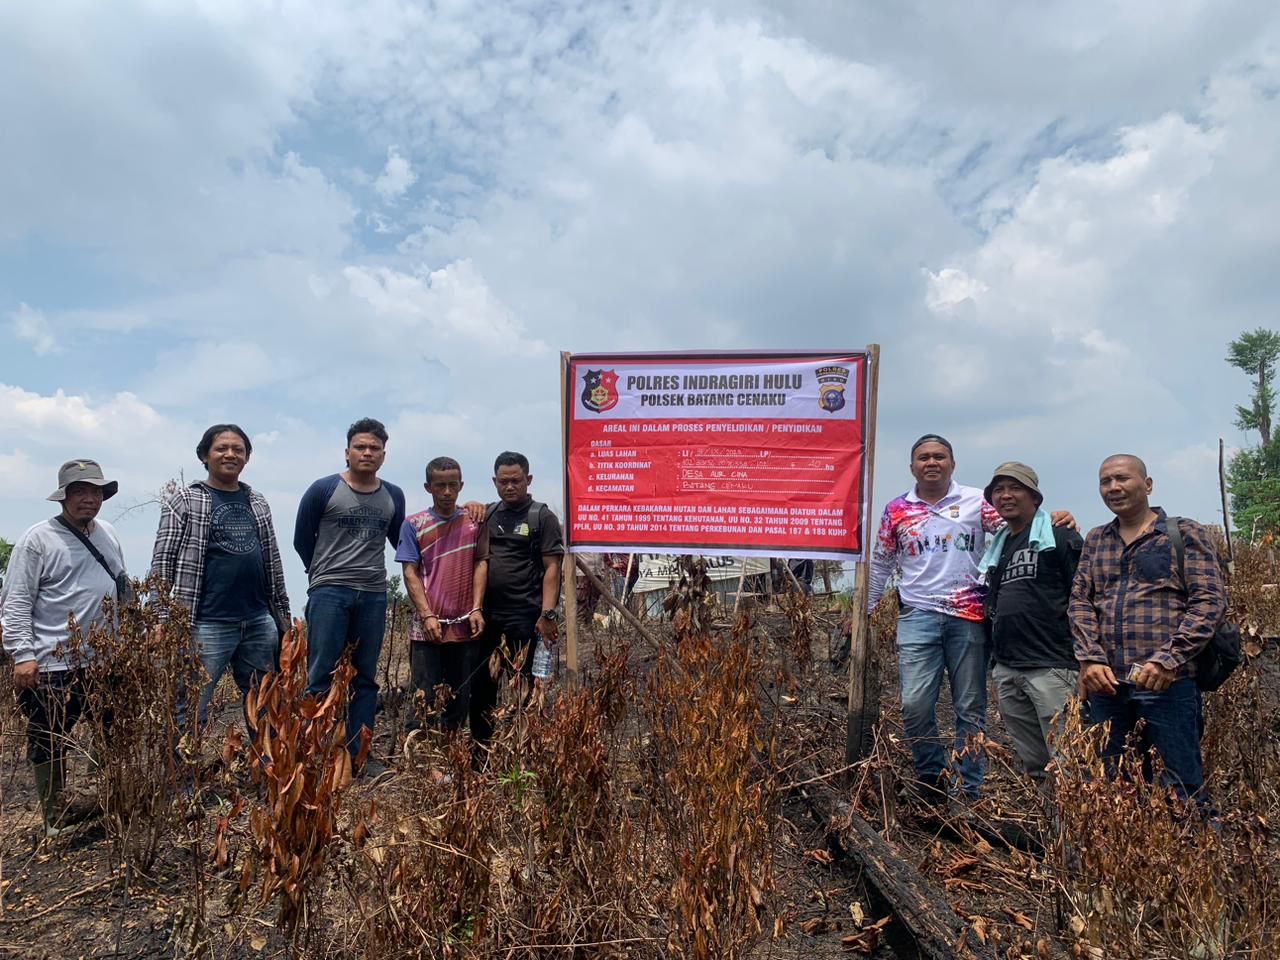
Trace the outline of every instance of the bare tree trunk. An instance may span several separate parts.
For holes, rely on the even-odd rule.
[[[1264,358],[1259,361],[1259,379],[1258,400],[1259,426],[1264,447],[1270,444],[1271,437],[1271,418],[1269,405],[1267,401],[1267,360]]]

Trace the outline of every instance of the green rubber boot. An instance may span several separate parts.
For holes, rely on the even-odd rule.
[[[40,803],[46,838],[55,838],[74,826],[95,818],[100,814],[96,804],[84,801],[68,803],[65,797],[65,760],[33,765],[38,796]]]
[[[59,824],[61,809],[61,797],[64,787],[65,777],[62,765],[55,762],[33,764],[33,769],[37,795],[39,801],[46,838],[54,838],[60,835],[66,827]]]

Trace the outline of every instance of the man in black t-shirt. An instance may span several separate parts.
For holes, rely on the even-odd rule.
[[[504,658],[507,663],[521,662],[521,671],[526,678],[531,676],[534,640],[538,634],[550,645],[558,637],[561,558],[564,553],[560,522],[548,506],[529,497],[528,488],[533,479],[526,456],[508,450],[496,457],[493,481],[500,500],[486,509],[486,523],[489,546],[488,580],[483,605],[484,629],[481,648],[482,664],[486,664],[505,636]],[[497,701],[498,681],[486,665],[472,683],[471,728],[475,740],[485,742],[492,734],[491,712]]]
[[[1011,462],[1000,465],[983,494],[1007,524],[992,540],[979,565],[979,573],[987,572],[989,585],[985,608],[991,625],[995,666],[992,673],[997,692],[999,711],[1022,763],[1033,780],[1043,781],[1050,754],[1046,739],[1054,719],[1077,689],[1077,669],[1067,611],[1072,582],[1081,555],[1082,537],[1068,527],[1054,527],[1043,510],[1036,472],[1024,464]]]

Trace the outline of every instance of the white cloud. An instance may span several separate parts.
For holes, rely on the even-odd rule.
[[[66,394],[61,388],[51,395],[42,395],[17,386],[0,384],[0,434],[15,437],[34,434],[54,436],[61,434],[81,440],[98,437],[125,422],[133,430],[146,430],[156,425],[160,418],[156,411],[131,393],[121,392],[99,406],[86,397]]]
[[[987,284],[967,274],[964,270],[953,267],[947,267],[936,272],[926,271],[928,276],[928,288],[926,292],[926,305],[933,311],[940,313],[954,310],[964,304],[973,304],[976,299],[990,290]]]
[[[272,357],[259,344],[247,339],[198,341],[158,353],[153,370],[144,378],[140,392],[151,400],[171,407],[201,403],[212,395],[224,399],[231,395],[260,388],[278,378],[288,377],[292,358],[287,355]]]
[[[39,356],[58,351],[58,344],[48,320],[43,312],[30,307],[25,303],[21,303],[17,310],[10,314],[11,325],[14,333],[18,338],[31,344],[34,352]]]
[[[400,154],[396,146],[388,147],[386,164],[382,172],[373,183],[374,188],[384,201],[392,201],[402,196],[418,179],[408,160]]]
[[[545,344],[525,339],[523,326],[493,294],[471,260],[462,260],[416,277],[388,268],[347,267],[344,271],[352,296],[368,304],[380,322],[393,324],[397,335],[432,350],[456,344],[479,346],[500,353],[530,352],[536,355],[547,352]]]
[[[792,0],[540,4],[432,4],[391,0],[265,6],[231,0],[170,11],[131,1],[107,10],[12,4],[0,9],[0,119],[11,134],[0,162],[0,312],[30,310],[33,346],[54,334],[63,354],[1,359],[0,416],[0,453],[43,471],[84,440],[145,428],[140,450],[116,447],[142,490],[195,463],[189,450],[208,421],[234,418],[262,440],[248,476],[286,514],[310,477],[337,468],[344,425],[369,412],[393,426],[389,475],[409,481],[438,452],[459,456],[474,481],[506,445],[531,453],[549,499],[559,453],[556,351],[882,344],[880,491],[904,485],[905,443],[928,428],[952,434],[968,481],[1012,455],[1036,464],[1054,500],[1090,516],[1096,461],[1116,447],[1174,451],[1226,431],[1243,387],[1220,360],[1227,338],[1277,315],[1280,199],[1257,185],[1275,181],[1280,150],[1280,17],[1273,4],[1241,0],[943,7]],[[1185,513],[1211,510],[1213,488],[1192,468],[1168,472]],[[27,442],[37,415],[48,420],[47,447]],[[137,419],[119,398],[130,395],[158,420]]]

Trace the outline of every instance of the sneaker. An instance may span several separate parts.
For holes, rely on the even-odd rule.
[[[394,775],[393,769],[372,758],[367,758],[359,775],[360,780],[370,785],[374,785]]]

